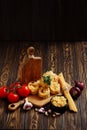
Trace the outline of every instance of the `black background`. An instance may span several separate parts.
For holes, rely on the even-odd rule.
[[[87,40],[87,0],[20,0],[0,0],[0,40],[9,40],[13,41],[17,40],[39,41],[56,41],[60,40],[65,41],[70,41]]]

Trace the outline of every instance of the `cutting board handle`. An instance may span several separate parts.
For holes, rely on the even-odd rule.
[[[18,107],[24,103],[24,100],[21,100],[16,103],[13,103],[8,105],[8,109],[12,111],[17,109]]]
[[[28,58],[33,58],[34,56],[35,48],[31,46],[31,47],[28,48],[27,51]]]

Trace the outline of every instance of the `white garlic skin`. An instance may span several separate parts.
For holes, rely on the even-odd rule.
[[[42,106],[38,111],[38,112],[43,113],[45,112],[45,110]]]
[[[24,110],[30,110],[33,106],[34,105],[30,102],[29,102],[26,100],[23,107]]]

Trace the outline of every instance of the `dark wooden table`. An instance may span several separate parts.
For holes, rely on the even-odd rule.
[[[87,84],[87,43],[85,42],[74,42],[73,44],[68,42],[57,43],[49,42],[23,42],[19,41],[15,42],[10,42],[6,41],[8,42],[1,42],[0,45],[0,86],[3,85],[8,85],[8,86],[12,83],[17,79],[18,68],[19,68],[23,58],[26,54],[26,51],[29,46],[34,46],[36,50],[34,55],[41,56],[43,59],[43,72],[45,72],[48,70],[52,69],[56,73],[64,72],[63,73],[65,78],[67,82],[71,84],[73,87],[74,83],[74,80],[80,80]],[[82,94],[75,103],[76,103],[78,111],[77,113],[66,111],[63,115],[54,117],[48,116],[48,117],[43,114],[40,114],[33,109],[29,111],[24,111],[21,106],[16,110],[12,112],[11,113],[8,109],[8,101],[6,100],[0,99],[0,129],[15,129],[13,130],[20,129],[28,129],[43,130],[47,129],[52,130],[87,130],[87,106],[86,108],[87,102],[87,90],[85,87],[85,90],[83,90]]]

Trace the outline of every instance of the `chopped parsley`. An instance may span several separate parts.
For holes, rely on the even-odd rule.
[[[43,80],[45,84],[46,83],[48,85],[52,84],[51,83],[51,79],[50,76],[43,76]]]

